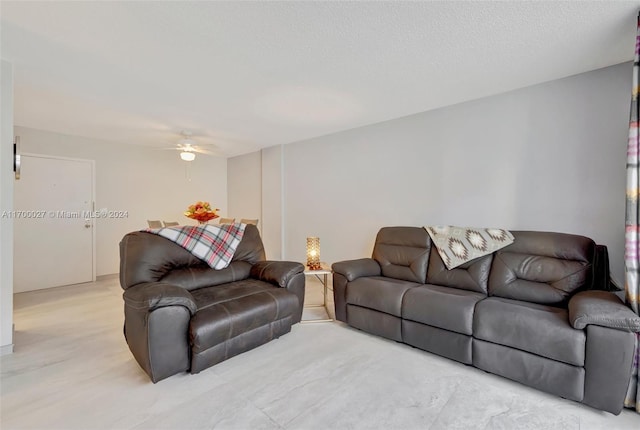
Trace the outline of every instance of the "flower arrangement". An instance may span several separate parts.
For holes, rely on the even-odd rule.
[[[219,217],[217,213],[218,209],[212,209],[209,202],[198,201],[194,204],[189,206],[187,211],[184,212],[184,215],[189,218],[196,220],[202,224]]]

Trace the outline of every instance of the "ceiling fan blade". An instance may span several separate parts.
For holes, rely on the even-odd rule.
[[[209,150],[204,149],[200,148],[193,148],[193,151],[197,153],[208,155],[217,155],[216,153]]]
[[[181,132],[181,139],[176,142],[171,146],[153,149],[160,150],[169,151],[188,152],[212,156],[223,156],[222,152],[218,150],[218,147],[213,143],[195,141],[193,132],[186,131]]]

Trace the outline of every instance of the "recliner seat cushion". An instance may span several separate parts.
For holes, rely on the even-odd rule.
[[[190,292],[196,304],[198,310],[220,303],[267,291],[272,292],[278,291],[289,292],[285,289],[282,289],[272,284],[252,278],[249,278],[244,280],[198,289]]]
[[[514,243],[498,251],[494,255],[489,280],[489,295],[541,304],[564,306],[572,294],[583,289],[589,289],[593,281],[593,264],[595,256],[595,244],[591,239],[581,236],[559,233],[518,231],[512,232],[515,238]]]
[[[421,323],[459,333],[472,336],[473,330],[473,322],[474,308],[479,301],[485,299],[487,295],[468,291],[433,285],[424,285],[410,289],[404,295],[402,309],[402,315],[403,319]]]
[[[295,312],[299,305],[297,296],[282,288],[273,286],[261,281],[252,279],[214,287],[194,291],[194,297],[199,308],[191,320],[189,332],[193,353],[199,353],[218,344],[262,326],[268,325],[276,321],[290,318]]]
[[[218,270],[214,270],[204,264],[196,266],[174,269],[161,279],[161,282],[165,282],[170,284],[179,286],[191,291],[211,286],[228,283],[248,278],[251,270],[251,264],[244,261],[232,261],[228,267]]]
[[[431,244],[431,240],[425,229],[416,227],[383,227],[378,233],[372,257],[380,264],[382,276],[424,284],[425,282]]]
[[[402,317],[402,303],[404,294],[409,290],[421,284],[391,278],[379,277],[368,277],[364,278],[359,278],[349,283],[347,288],[346,299],[347,304],[355,305],[379,311],[399,317]]]
[[[567,311],[560,308],[498,298],[488,298],[478,303],[475,309],[473,334],[475,338],[533,353],[537,355],[576,366],[584,366],[586,337],[584,331],[574,329],[570,326]]]

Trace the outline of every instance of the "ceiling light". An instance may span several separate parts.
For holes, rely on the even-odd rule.
[[[180,153],[180,158],[185,161],[193,161],[195,158],[195,154],[194,152],[190,152],[184,151]]]

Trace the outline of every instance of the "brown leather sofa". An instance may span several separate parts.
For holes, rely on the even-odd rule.
[[[424,228],[415,227],[385,227],[378,233],[372,257],[332,264],[336,318],[358,329],[413,346],[508,378],[547,392],[616,414],[620,413],[632,370],[635,332],[640,331],[640,320],[610,289],[606,248],[585,237],[558,233],[516,231],[514,243],[494,253],[471,261],[448,271]]]
[[[136,360],[154,383],[184,370],[195,374],[222,361],[275,339],[289,332],[292,325],[301,320],[305,286],[304,267],[301,263],[266,261],[263,245],[256,225],[247,225],[242,239],[229,266],[221,270],[214,270],[180,246],[160,236],[145,232],[135,232],[125,235],[120,244],[120,282],[124,292],[124,332],[127,343]]]

